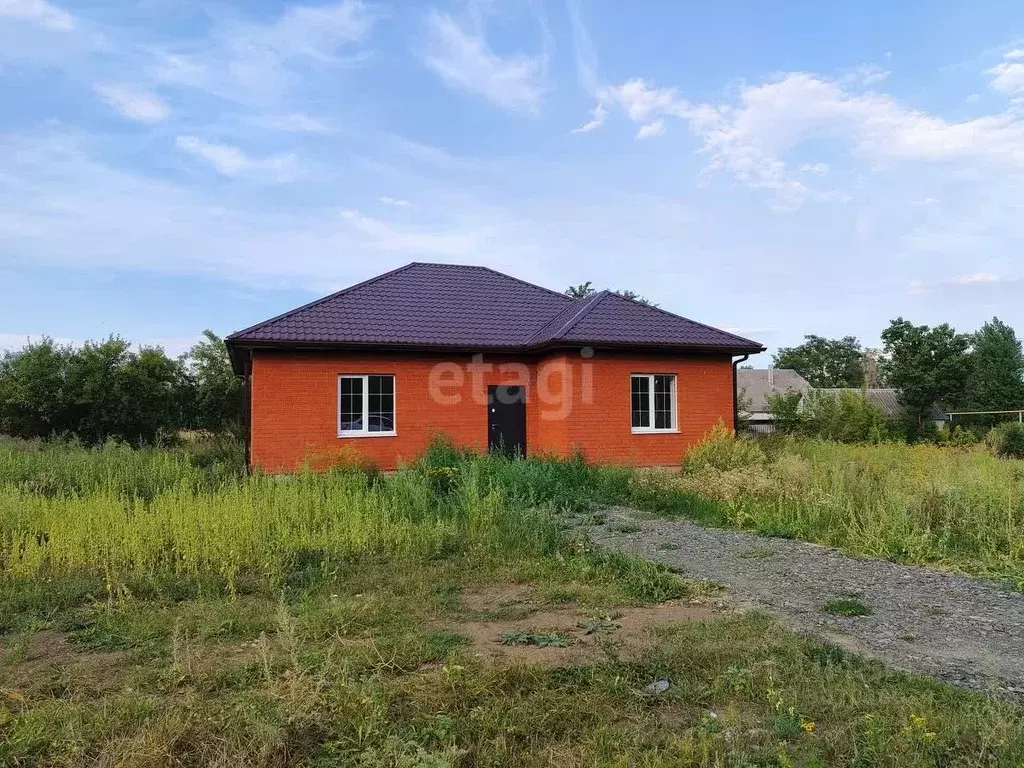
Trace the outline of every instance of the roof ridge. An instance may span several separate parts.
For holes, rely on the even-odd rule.
[[[584,304],[558,331],[549,337],[552,341],[561,338],[574,327],[600,303],[608,296],[609,291],[606,289],[596,293],[592,296],[585,299]]]
[[[327,295],[248,327],[235,332],[226,337],[225,341],[234,339],[270,324],[348,293],[354,290],[376,282],[384,278],[400,273],[420,264],[420,262],[411,262],[405,265],[386,272]]]
[[[615,296],[623,300],[631,302],[639,306],[646,307],[657,311],[668,316],[683,320],[706,329],[721,333],[743,342],[748,343],[754,346],[764,348],[761,344],[752,340],[710,325],[696,321],[684,316],[666,310],[658,306],[627,297],[617,292],[611,291]]]
[[[460,265],[463,266],[472,266],[475,268],[485,270],[503,277],[508,278],[520,283],[546,292],[563,298],[573,302],[573,299],[564,293],[519,278],[483,265]]]

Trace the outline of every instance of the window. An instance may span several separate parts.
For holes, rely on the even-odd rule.
[[[632,374],[631,379],[631,424],[633,432],[649,432],[676,431],[676,376],[671,374]]]
[[[339,379],[339,436],[386,436],[395,434],[395,392],[393,375],[341,375]]]

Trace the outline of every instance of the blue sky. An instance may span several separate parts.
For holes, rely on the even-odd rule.
[[[114,333],[181,352],[206,327],[225,334],[357,281],[414,260],[483,264],[556,289],[591,279],[597,287],[636,290],[675,312],[758,339],[771,348],[796,343],[805,334],[856,335],[872,346],[891,317],[973,329],[995,314],[1024,331],[1024,6],[1016,2],[708,3],[594,0],[464,0],[452,3],[254,2],[0,0],[0,348],[43,334],[74,342]]]

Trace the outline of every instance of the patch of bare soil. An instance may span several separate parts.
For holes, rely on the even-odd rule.
[[[50,695],[73,695],[84,690],[104,690],[115,684],[123,665],[123,654],[118,652],[82,650],[75,648],[62,633],[51,630],[35,631],[25,642],[0,643],[0,687],[13,692],[46,692]]]
[[[484,614],[495,618],[465,621],[455,629],[470,640],[469,652],[476,658],[499,663],[517,662],[556,666],[566,666],[610,659],[632,658],[654,646],[655,640],[652,629],[656,625],[682,621],[702,621],[714,618],[717,614],[712,606],[694,601],[672,601],[648,607],[626,607],[597,612],[570,605],[554,609],[544,609],[529,601],[530,587],[523,585],[513,585],[484,590],[464,596],[462,606],[471,614]]]

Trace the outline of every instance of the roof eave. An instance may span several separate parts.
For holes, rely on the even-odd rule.
[[[541,354],[559,349],[576,349],[587,347],[595,349],[677,352],[731,355],[756,354],[765,351],[766,347],[740,347],[721,345],[707,345],[676,343],[637,343],[598,341],[575,341],[557,340],[540,344],[528,345],[469,345],[465,344],[346,342],[279,340],[248,340],[235,335],[225,340],[234,370],[239,376],[244,374],[245,351],[252,350],[339,351],[345,350],[387,352],[453,352],[507,354]]]

